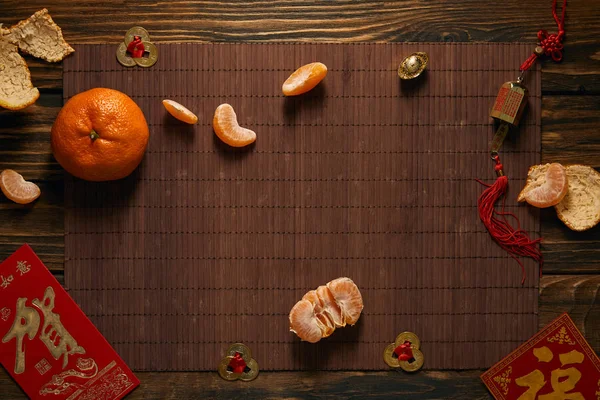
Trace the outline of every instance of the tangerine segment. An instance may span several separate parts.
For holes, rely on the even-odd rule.
[[[536,207],[541,208],[549,207],[560,203],[567,193],[568,191],[568,183],[566,170],[560,163],[551,163],[545,174],[545,181],[539,186],[532,189],[525,194],[525,200],[530,204]]]
[[[346,277],[343,277],[330,281],[327,285],[342,313],[345,323],[353,325],[358,321],[363,308],[363,302],[361,293],[355,283],[350,279]]]
[[[319,62],[315,62],[313,63],[307,64],[299,68],[286,79],[282,86],[283,94],[287,96],[293,96],[302,94],[308,92],[320,83],[327,75],[327,67],[323,64]]]
[[[325,305],[318,293],[318,291],[312,290],[303,295],[302,300],[308,300],[313,304],[314,308],[315,315],[318,320],[322,325],[321,327],[322,331],[322,337],[328,337],[335,331],[336,325],[330,317],[329,312],[326,308],[325,310]]]
[[[322,323],[317,318],[314,311],[314,305],[308,300],[303,299],[296,303],[290,312],[289,316],[290,324],[290,331],[295,333],[303,340],[312,343],[318,342],[323,336]]]
[[[190,124],[194,124],[198,122],[198,117],[188,109],[179,103],[172,100],[165,99],[161,102],[165,108],[172,116],[181,121]]]
[[[344,327],[346,324],[342,315],[341,309],[336,302],[331,292],[327,286],[319,286],[316,291],[316,294],[322,303],[323,313],[326,314],[333,323],[335,327]]]
[[[13,170],[7,169],[0,173],[0,188],[7,198],[19,204],[27,204],[32,202],[40,196],[41,192],[38,186],[31,182],[25,181],[22,175]]]
[[[216,134],[223,142],[233,147],[242,147],[253,143],[256,139],[256,133],[253,131],[239,126],[236,114],[232,106],[226,103],[218,106],[215,112],[213,120],[213,127]]]

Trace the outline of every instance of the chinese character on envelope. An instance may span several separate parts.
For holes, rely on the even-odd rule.
[[[528,341],[483,374],[481,378],[496,399],[543,400],[567,399],[574,400],[600,399],[600,360],[591,348],[568,315],[564,313]]]
[[[0,265],[0,362],[29,396],[34,399],[61,400],[86,400],[97,399],[110,400],[122,398],[140,383],[108,343],[38,258],[29,246],[24,245]]]

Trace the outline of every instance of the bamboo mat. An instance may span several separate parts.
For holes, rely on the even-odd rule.
[[[492,241],[478,217],[476,201],[483,188],[474,179],[495,180],[487,149],[495,128],[487,114],[503,81],[515,80],[519,65],[531,52],[530,44],[159,44],[159,62],[150,69],[120,67],[115,58],[116,45],[80,45],[64,63],[64,98],[94,87],[110,87],[127,93],[140,105],[150,126],[151,139],[141,168],[124,181],[94,184],[66,177],[65,281],[72,297],[134,370],[215,370],[228,345],[238,341],[249,345],[263,370],[345,369],[352,370],[389,369],[382,361],[383,350],[401,331],[414,331],[421,339],[426,369],[488,368],[538,330],[538,268],[526,259],[527,280],[521,285],[521,268]],[[288,330],[288,312],[305,292],[342,275],[354,280],[363,294],[365,308],[357,326],[340,329],[317,345],[303,343]],[[528,73],[529,106],[518,132],[512,132],[501,153],[510,184],[507,206],[535,238],[539,233],[539,213],[515,202],[529,166],[540,162],[541,85],[539,68]],[[221,144],[211,129],[214,108],[226,101],[235,108],[240,124],[258,132],[254,146],[236,151]],[[280,85],[297,66],[318,60],[330,67],[326,80],[309,94],[295,98],[283,98]],[[426,51],[431,59],[427,74],[415,81],[401,83],[395,72],[401,58],[415,51]],[[160,101],[166,97],[182,103],[200,116],[196,126],[183,125],[167,114]]]

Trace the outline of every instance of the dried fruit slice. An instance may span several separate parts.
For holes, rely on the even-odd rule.
[[[566,226],[575,231],[585,231],[597,225],[600,221],[600,174],[593,167],[582,165],[571,165],[566,167],[569,187],[567,194],[560,203],[555,206],[556,211],[560,220],[564,222]]]
[[[316,62],[307,64],[299,68],[286,79],[282,86],[283,94],[287,96],[293,96],[305,93],[317,86],[327,75],[327,67],[323,64],[319,62]]]
[[[66,56],[75,50],[64,40],[61,28],[55,24],[48,12],[45,8],[38,11],[26,20],[21,21],[16,25],[9,28],[6,36],[10,42],[18,46],[20,50],[34,56],[50,62],[56,62],[60,61]]]
[[[32,84],[29,70],[24,60],[18,52],[16,46],[8,42],[4,36],[0,36],[0,106],[12,110],[18,110],[26,107],[34,103],[39,97],[39,91]]]
[[[552,206],[560,203],[567,193],[568,189],[568,181],[566,169],[560,163],[553,163],[544,165],[536,166],[531,167],[529,171],[526,185],[519,195],[518,200],[526,202],[536,207],[543,208]]]
[[[316,294],[322,303],[323,313],[326,314],[336,327],[344,327],[346,324],[342,315],[341,309],[336,302],[333,295],[327,286],[319,286],[316,291]]]
[[[41,192],[38,186],[31,182],[25,181],[22,175],[13,170],[8,169],[1,172],[0,175],[0,188],[7,198],[19,204],[27,204],[32,202],[40,196]]]
[[[161,102],[165,108],[172,116],[181,121],[190,124],[194,124],[198,122],[198,117],[188,109],[179,103],[172,100],[165,99]]]
[[[354,325],[358,320],[363,308],[363,303],[362,296],[357,286],[351,279],[344,277],[330,281],[327,285],[340,309],[345,322],[350,325]]]
[[[256,139],[256,133],[253,131],[239,126],[236,114],[232,106],[226,103],[219,105],[215,111],[213,122],[213,128],[217,136],[225,143],[233,147],[242,147],[253,143]]]
[[[316,317],[314,309],[314,304],[308,300],[301,300],[296,303],[290,312],[289,316],[290,324],[290,330],[298,335],[303,340],[312,343],[316,343],[323,337],[322,332],[323,331],[321,322]]]

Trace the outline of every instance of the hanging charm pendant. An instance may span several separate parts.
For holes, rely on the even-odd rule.
[[[518,125],[527,103],[528,93],[527,89],[522,84],[521,78],[516,81],[510,81],[503,84],[500,89],[495,102],[491,111],[490,116],[498,120],[505,122],[514,126]]]
[[[228,348],[226,356],[219,362],[218,371],[219,375],[224,379],[230,381],[240,380],[245,381],[250,381],[256,378],[259,372],[259,366],[255,359],[253,359],[250,349],[242,343],[235,343]]]
[[[423,366],[424,360],[424,356],[420,349],[420,341],[417,335],[411,332],[403,332],[397,336],[396,341],[386,347],[383,354],[383,358],[386,364],[393,368],[400,368],[407,372],[414,372],[418,370]]]

